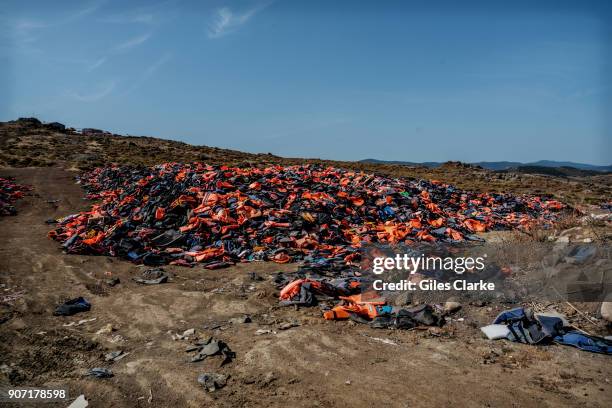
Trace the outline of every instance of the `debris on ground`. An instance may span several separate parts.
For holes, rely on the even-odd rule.
[[[97,335],[107,334],[111,334],[112,333],[114,329],[112,325],[113,324],[108,323],[97,331],[96,332]]]
[[[396,346],[398,345],[397,343],[389,339],[383,338],[374,337],[364,334],[363,335],[363,336],[372,340],[385,344]]]
[[[421,305],[409,308],[389,305],[385,297],[380,297],[376,291],[362,291],[365,286],[362,278],[349,276],[330,280],[309,278],[301,278],[290,282],[283,287],[279,296],[280,304],[284,306],[290,305],[311,306],[318,304],[321,298],[339,302],[323,312],[323,317],[327,320],[351,320],[358,323],[367,324],[374,328],[381,328],[410,329],[420,326],[435,326],[444,324],[443,316],[430,305]],[[449,310],[444,310],[445,314],[451,313],[457,310],[461,306],[453,304]]]
[[[208,339],[197,342],[193,345],[187,348],[185,352],[195,352],[190,361],[193,362],[199,362],[211,356],[221,355],[223,358],[221,365],[222,366],[232,361],[236,354],[222,341],[209,337]]]
[[[69,316],[73,315],[77,313],[89,311],[91,308],[91,304],[86,300],[82,296],[74,299],[69,300],[64,303],[56,308],[53,314],[56,316]]]
[[[106,361],[110,362],[111,361],[115,362],[120,360],[122,359],[130,353],[126,353],[121,350],[116,350],[106,353],[104,356]]]
[[[299,327],[300,325],[300,323],[295,321],[291,322],[286,322],[279,325],[278,328],[280,330],[287,330],[294,327]]]
[[[98,318],[93,317],[95,318],[85,319],[84,319],[77,321],[63,324],[64,327],[80,326],[81,325],[90,322],[94,321]]]
[[[164,283],[168,281],[168,275],[163,269],[159,268],[152,269],[144,270],[140,277],[133,278],[134,281],[141,284],[152,285]]]
[[[205,390],[209,392],[213,392],[225,386],[229,377],[229,375],[220,374],[216,373],[204,373],[199,375],[197,381],[203,386]]]
[[[172,331],[169,331],[169,335],[170,333],[173,340],[187,340],[192,337],[195,337],[196,332],[194,327],[186,330],[182,333],[181,334],[177,333],[173,333]]]
[[[460,303],[455,301],[449,301],[451,300],[447,301],[446,301],[443,307],[444,312],[449,313],[453,313],[457,311],[462,307]]]
[[[13,216],[17,214],[17,211],[14,204],[17,200],[23,198],[26,192],[30,191],[31,187],[14,183],[14,178],[4,178],[0,177],[0,216]]]
[[[243,316],[232,318],[229,321],[229,323],[234,324],[245,324],[250,323],[252,322],[251,317],[247,315],[243,315]]]
[[[79,395],[67,408],[85,408],[89,406],[89,402],[88,402],[83,394]]]
[[[532,309],[519,307],[500,313],[494,321],[492,325],[482,328],[483,332],[491,339],[505,338],[511,341],[527,344],[547,344],[554,343],[572,346],[582,350],[611,355],[612,351],[612,342],[602,337],[590,335],[583,331],[575,329],[568,324],[565,317],[557,313],[534,313]],[[500,326],[506,326],[506,331]]]
[[[98,378],[110,378],[114,376],[113,372],[109,369],[105,368],[98,367],[94,368],[93,368],[88,371],[87,376],[92,376]]]
[[[341,257],[347,263],[359,260],[358,247],[367,242],[391,243],[423,241],[452,242],[481,239],[475,233],[493,230],[528,228],[535,224],[547,224],[556,219],[556,213],[566,208],[562,203],[542,197],[464,191],[440,182],[388,177],[314,165],[256,168],[213,166],[200,163],[184,164],[167,163],[149,168],[128,166],[99,168],[80,177],[79,181],[88,192],[88,198],[99,200],[90,210],[62,218],[48,236],[60,242],[68,253],[118,256],[139,263],[152,266],[171,264],[191,266],[198,262],[210,270],[225,267],[240,261],[270,260],[281,264],[301,260],[314,253],[323,258]]]

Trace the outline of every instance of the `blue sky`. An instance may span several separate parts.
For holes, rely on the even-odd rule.
[[[414,161],[569,160],[603,165],[612,163],[612,8],[604,2],[482,2],[214,1],[107,1],[2,2],[0,39],[0,121],[28,115],[77,127],[96,127],[124,134],[148,135],[253,152],[271,152],[282,156],[356,160],[367,158]]]

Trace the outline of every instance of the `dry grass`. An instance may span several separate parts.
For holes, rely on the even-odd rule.
[[[525,174],[499,173],[455,162],[450,162],[436,169],[422,167],[296,158],[284,158],[268,154],[255,154],[206,146],[195,146],[180,142],[153,138],[115,135],[82,135],[73,131],[58,133],[39,126],[27,126],[17,123],[0,123],[0,166],[21,167],[36,167],[57,166],[84,170],[112,163],[138,165],[152,165],[168,161],[186,162],[199,161],[215,164],[246,166],[261,166],[271,164],[289,165],[294,164],[314,163],[388,175],[396,177],[435,179],[472,191],[523,194],[534,194],[554,197],[572,205],[598,203],[609,199],[612,194],[612,175],[565,178]]]

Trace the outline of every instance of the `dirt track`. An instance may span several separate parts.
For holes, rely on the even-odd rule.
[[[394,331],[380,330],[345,322],[324,322],[318,309],[278,308],[275,289],[268,278],[276,271],[296,269],[296,265],[244,264],[214,272],[197,268],[165,267],[174,276],[170,283],[145,287],[130,280],[143,269],[113,258],[63,255],[57,243],[46,238],[50,226],[43,221],[77,212],[87,205],[80,187],[73,182],[74,174],[57,168],[25,168],[0,171],[34,187],[33,194],[17,204],[19,216],[0,218],[0,285],[1,306],[0,323],[0,364],[12,384],[26,386],[68,385],[72,398],[84,393],[92,407],[245,406],[436,406],[609,406],[612,389],[612,368],[609,357],[560,346],[537,347],[483,339],[478,329],[508,305],[463,308],[455,317],[464,317],[438,330]],[[202,338],[211,335],[226,342],[237,355],[234,361],[220,368],[219,356],[197,363],[190,363],[185,349],[189,341],[173,340],[169,331],[179,333],[194,327]],[[66,299],[82,295],[92,303],[92,311],[67,318],[51,316],[55,306]],[[208,370],[231,375],[226,388],[207,394],[196,381],[197,375]],[[81,376],[91,367],[111,367],[116,376],[102,380]],[[104,361],[104,353],[118,348],[130,354],[111,365]],[[109,271],[122,282],[111,288],[101,282]],[[234,325],[227,320],[247,313],[254,322]],[[297,320],[299,326],[279,331],[280,324]],[[109,322],[115,330],[109,334],[95,334]],[[66,323],[93,318],[97,320],[65,328]],[[276,333],[255,335],[256,329],[269,329]],[[263,281],[252,280],[249,272],[255,272]]]

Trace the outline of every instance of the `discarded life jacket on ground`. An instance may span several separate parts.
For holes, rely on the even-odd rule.
[[[612,354],[612,342],[601,337],[595,336],[591,336],[567,326],[561,317],[534,314],[531,309],[516,308],[511,310],[505,311],[498,315],[492,324],[505,324],[510,331],[506,339],[516,342],[528,344],[540,344],[555,343],[577,347],[582,350],[598,353],[608,354]]]
[[[327,297],[337,298],[343,296],[347,296],[359,289],[361,283],[356,279],[343,279],[332,282],[306,278],[296,280],[288,284],[281,290],[279,298],[282,306],[291,305],[313,306],[317,303],[316,295],[321,295]]]
[[[386,306],[386,300],[378,298],[372,298],[367,300],[360,294],[350,296],[341,296],[342,303],[323,313],[326,320],[336,320],[349,319],[353,315],[368,319],[373,319],[382,314],[391,313],[392,309],[390,306]]]
[[[383,328],[410,329],[419,326],[429,326],[438,325],[443,322],[434,312],[433,308],[429,305],[422,305],[411,308],[399,309],[386,304],[386,300],[370,296],[363,296],[362,294],[346,297],[341,297],[342,303],[323,313],[326,320],[337,320],[350,319],[357,322],[368,324],[374,328]]]

